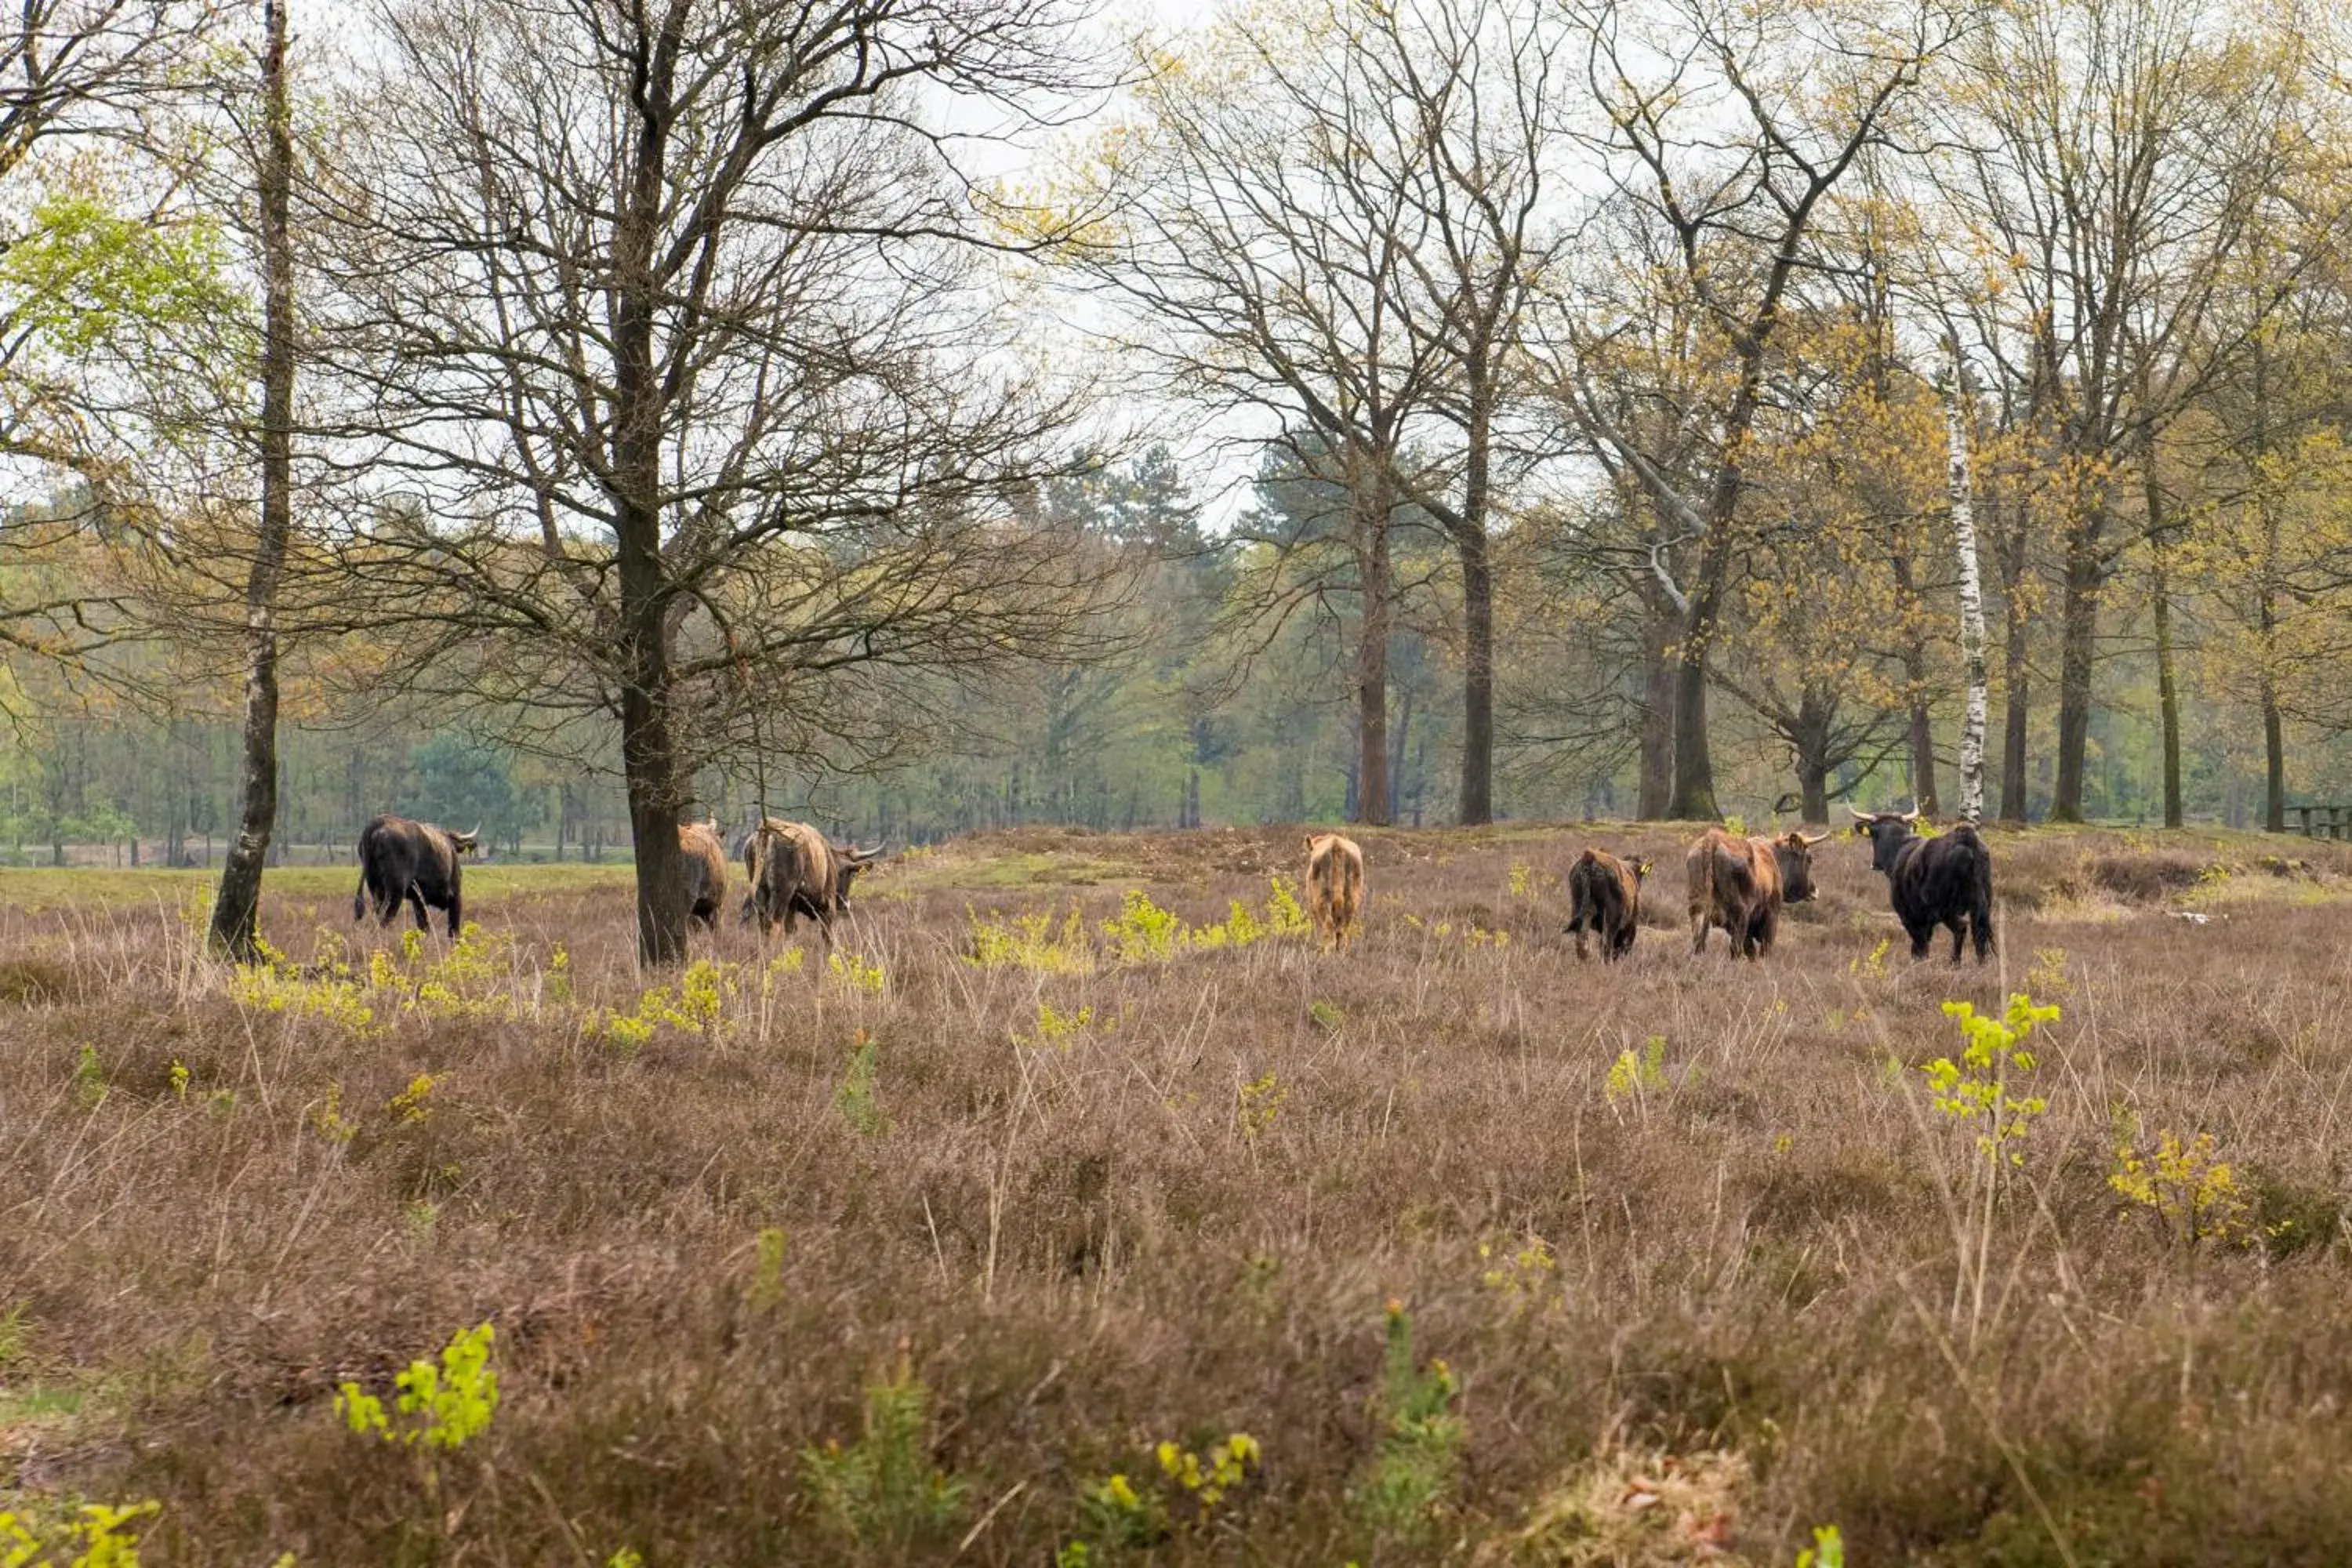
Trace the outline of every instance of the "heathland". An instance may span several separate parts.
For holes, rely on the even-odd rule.
[[[1299,928],[1294,832],[1006,833],[901,855],[867,879],[830,955],[808,928],[765,949],[730,916],[682,973],[641,976],[625,869],[472,871],[462,942],[351,926],[349,870],[273,874],[262,917],[274,962],[245,970],[204,956],[202,880],[172,873],[15,872],[0,877],[0,1504],[28,1539],[136,1537],[151,1563],[2314,1563],[2352,1562],[2352,1348],[2345,1165],[2352,853],[2262,836],[1994,831],[2000,949],[1991,965],[1911,962],[1862,843],[1835,838],[1765,963],[1688,952],[1677,829],[1604,826],[1365,834],[1372,899],[1363,941],[1326,954]],[[1621,965],[1574,960],[1559,879],[1586,842],[1654,857],[1639,942]],[[156,1504],[116,1526],[75,1510]]]

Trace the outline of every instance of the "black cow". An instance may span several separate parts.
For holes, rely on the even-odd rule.
[[[1948,927],[1952,936],[1952,963],[1961,959],[1964,930],[1972,934],[1979,963],[1985,963],[1992,943],[1990,857],[1972,825],[1966,823],[1929,839],[1913,833],[1919,812],[1864,814],[1849,806],[1856,820],[1853,831],[1873,840],[1873,868],[1887,874],[1892,907],[1910,937],[1914,959],[1927,957],[1937,926]]]
[[[1587,847],[1572,866],[1567,879],[1571,914],[1564,931],[1574,934],[1577,957],[1586,958],[1588,931],[1600,938],[1601,961],[1611,963],[1632,948],[1637,932],[1640,885],[1654,868],[1649,860],[1637,859],[1630,863],[1606,852]]]
[[[359,841],[360,884],[353,900],[353,921],[361,921],[372,900],[381,924],[389,924],[404,899],[412,907],[418,930],[428,931],[427,907],[445,910],[449,932],[454,938],[461,926],[461,858],[476,848],[479,830],[461,834],[398,816],[379,816],[365,825]]]

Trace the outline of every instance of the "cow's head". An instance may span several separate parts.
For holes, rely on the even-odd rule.
[[[1915,808],[1912,812],[1864,814],[1849,805],[1849,810],[1855,819],[1853,830],[1856,835],[1870,837],[1873,847],[1873,869],[1891,874],[1903,844],[1913,837],[1915,826],[1921,814]]]
[[[1809,901],[1818,896],[1811,874],[1811,852],[1832,835],[1809,836],[1798,829],[1772,840],[1772,847],[1780,875],[1784,904]]]
[[[447,834],[453,852],[458,855],[468,854],[477,848],[480,830],[478,825],[476,829],[462,834],[452,832]]]
[[[858,872],[882,858],[886,853],[886,846],[878,844],[871,848],[859,848],[853,846],[835,846],[835,887],[834,891],[836,903],[845,908],[848,903],[852,882]]]

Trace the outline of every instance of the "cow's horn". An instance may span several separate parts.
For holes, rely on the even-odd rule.
[[[1915,823],[1919,820],[1922,815],[1921,811],[1916,805],[1913,810],[1904,815],[1902,819],[1907,823]]]
[[[1876,819],[1873,815],[1864,813],[1848,802],[1848,809],[1856,820],[1866,823],[1873,822]]]
[[[480,826],[478,823],[476,828],[457,836],[460,840],[469,843],[478,840],[480,831]]]
[[[1801,828],[1795,835],[1804,846],[1809,848],[1822,843],[1832,836],[1829,831],[1817,836],[1806,835]]]

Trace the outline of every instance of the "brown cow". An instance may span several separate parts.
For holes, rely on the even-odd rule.
[[[1564,931],[1574,934],[1577,955],[1580,962],[1587,957],[1586,932],[1600,936],[1602,962],[1611,963],[1631,949],[1636,936],[1640,882],[1654,869],[1651,861],[1638,859],[1631,865],[1610,853],[1587,847],[1572,866],[1568,878],[1571,913]]]
[[[1693,953],[1703,952],[1709,929],[1719,925],[1730,935],[1733,955],[1759,958],[1770,952],[1782,903],[1808,901],[1817,895],[1811,878],[1810,853],[1830,835],[1808,836],[1797,830],[1778,837],[1738,837],[1720,829],[1710,829],[1694,845],[1687,857],[1688,913],[1693,933]]]
[[[715,816],[706,822],[681,824],[678,828],[689,924],[698,921],[715,932],[727,886],[727,858]]]
[[[1364,870],[1361,848],[1348,837],[1331,832],[1307,836],[1307,879],[1311,917],[1318,942],[1340,947],[1360,929],[1364,900]]]
[[[850,886],[857,872],[882,855],[882,847],[864,849],[833,844],[823,833],[807,825],[764,817],[744,846],[744,858],[752,888],[743,909],[745,919],[756,914],[763,939],[780,920],[789,936],[797,916],[805,915],[816,920],[829,948],[834,917],[848,908]]]

